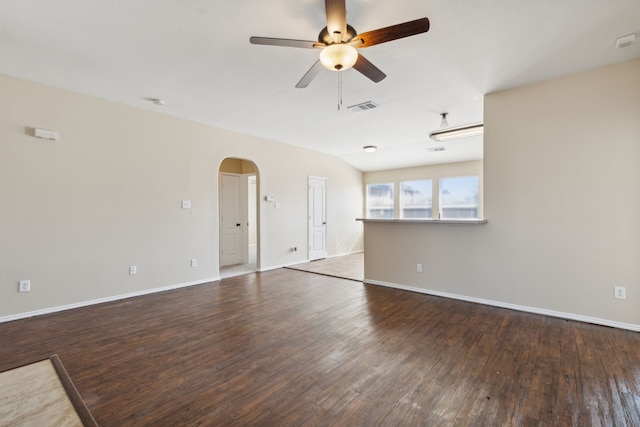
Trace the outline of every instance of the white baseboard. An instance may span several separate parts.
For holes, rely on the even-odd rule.
[[[464,301],[520,311],[560,318],[572,320],[639,332],[640,332],[640,325],[631,324],[575,314],[508,303],[467,296],[432,290],[380,281],[367,279],[365,278],[363,282],[369,284],[394,288],[414,292]]]
[[[213,278],[205,279],[157,288],[143,290],[130,293],[107,297],[86,301],[43,309],[6,316],[0,317],[0,323],[8,322],[36,316],[58,312],[109,302],[150,294],[202,284],[221,280],[219,276]]]

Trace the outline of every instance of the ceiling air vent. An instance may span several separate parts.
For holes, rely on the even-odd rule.
[[[433,152],[439,152],[444,151],[447,149],[443,146],[438,146],[440,147],[433,147],[427,148],[428,151]]]
[[[358,112],[373,109],[379,107],[377,104],[371,101],[367,101],[362,103],[350,106],[347,108],[354,112]]]

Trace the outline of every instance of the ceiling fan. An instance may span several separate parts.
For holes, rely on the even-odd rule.
[[[314,41],[261,37],[250,37],[250,43],[255,44],[313,49],[321,49],[319,58],[296,85],[296,88],[305,88],[320,72],[324,68],[335,71],[343,71],[352,67],[377,84],[387,76],[355,49],[364,48],[394,40],[427,32],[429,28],[429,21],[427,17],[358,34],[355,29],[346,23],[346,11],[345,0],[325,0],[327,26],[320,31],[318,41]]]

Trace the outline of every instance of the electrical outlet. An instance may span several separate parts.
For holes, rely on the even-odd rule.
[[[626,289],[625,287],[615,286],[614,289],[614,297],[617,299],[626,299]]]
[[[197,267],[197,259],[191,259],[191,267]]]
[[[421,272],[423,271],[423,267],[422,264],[418,263],[417,266],[417,272]]]
[[[132,275],[136,275],[137,273],[137,266],[130,266],[129,274]]]
[[[19,292],[30,292],[30,280],[20,280],[19,283]]]

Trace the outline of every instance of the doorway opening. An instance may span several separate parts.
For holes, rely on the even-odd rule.
[[[219,169],[219,250],[220,277],[223,278],[252,273],[258,270],[260,257],[259,244],[259,175],[256,165],[250,160],[238,158],[226,158],[221,163]]]
[[[309,221],[308,230],[309,234],[308,255],[309,261],[317,260],[327,258],[326,242],[327,238],[326,202],[327,178],[319,177],[309,176],[308,181],[308,217]]]

